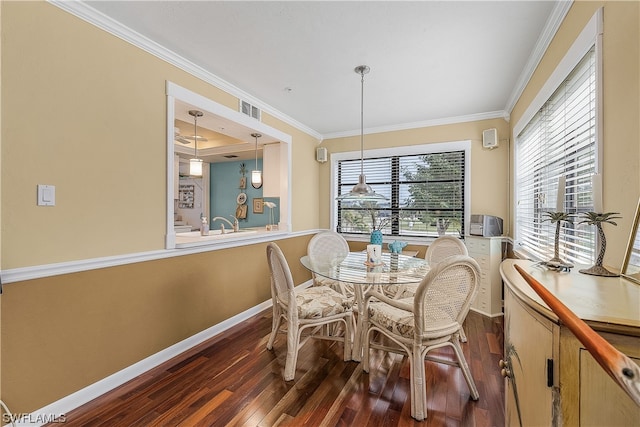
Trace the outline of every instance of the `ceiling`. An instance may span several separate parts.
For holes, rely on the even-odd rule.
[[[538,58],[542,36],[552,30],[554,15],[566,2],[546,1],[224,1],[87,1],[86,4],[238,89],[234,95],[244,97],[267,112],[299,125],[321,139],[360,133],[360,75],[353,72],[356,66],[364,64],[371,68],[364,81],[363,125],[367,132],[419,126],[477,118],[507,117]]]

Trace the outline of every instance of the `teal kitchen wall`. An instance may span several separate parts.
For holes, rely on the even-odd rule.
[[[263,214],[253,213],[253,199],[263,197],[262,188],[254,189],[250,183],[251,170],[255,167],[255,162],[238,161],[234,162],[212,163],[210,167],[210,219],[217,216],[224,217],[231,220],[230,215],[235,215],[238,195],[242,192],[246,193],[247,215],[246,219],[240,221],[240,227],[244,228],[266,226],[269,222],[269,208],[265,207]],[[274,210],[275,224],[279,223],[279,198],[264,198],[264,201],[274,202],[277,206]],[[245,189],[239,189],[241,176],[240,169],[242,163],[245,163],[245,173],[247,184]],[[210,225],[212,229],[220,228],[220,221]],[[258,167],[262,171],[262,159],[258,159]]]

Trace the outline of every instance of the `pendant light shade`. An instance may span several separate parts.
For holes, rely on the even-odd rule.
[[[253,188],[257,189],[261,188],[263,184],[263,180],[262,171],[258,169],[258,138],[262,136],[261,134],[257,133],[252,133],[251,136],[255,138],[255,169],[251,173],[251,184]]]
[[[194,134],[195,154],[195,158],[190,159],[189,166],[189,175],[192,176],[201,177],[203,174],[203,164],[202,159],[198,159],[197,146],[198,139],[197,126],[197,118],[203,116],[202,112],[198,110],[189,110],[189,114],[194,117]]]
[[[364,95],[364,74],[369,73],[370,69],[367,65],[361,65],[354,69],[355,72],[361,75],[361,128],[360,137],[361,159],[361,171],[359,177],[358,183],[353,187],[349,193],[343,194],[337,197],[337,200],[344,201],[383,201],[388,199],[384,196],[377,193],[366,183],[366,177],[364,173],[364,153],[363,145],[364,135],[363,117]]]
[[[189,164],[189,175],[192,176],[201,177],[203,174],[203,163],[201,159],[195,158],[191,158]]]

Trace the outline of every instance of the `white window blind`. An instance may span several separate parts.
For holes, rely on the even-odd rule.
[[[591,179],[596,170],[596,110],[597,94],[596,57],[594,47],[583,58],[517,137],[516,148],[516,240],[520,247],[539,259],[550,259],[553,255],[556,224],[549,222],[545,212],[557,211],[557,200],[559,177],[564,176],[566,181],[563,211],[574,214],[574,224],[562,222],[559,245],[561,258],[576,263],[591,263],[595,249],[595,227],[576,224],[580,221],[579,214],[593,210],[593,203]]]
[[[381,228],[384,234],[403,236],[437,236],[436,223],[447,224],[447,234],[464,235],[466,150],[458,150],[420,154],[401,155],[364,159],[364,171],[368,184],[378,193],[387,197],[389,201],[379,202],[366,202],[340,201],[337,205],[337,231],[345,233],[369,234],[375,222],[376,228]],[[357,182],[361,169],[360,159],[338,160],[334,179],[337,195],[348,193]]]

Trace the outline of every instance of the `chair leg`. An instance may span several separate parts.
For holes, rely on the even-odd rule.
[[[272,331],[269,339],[267,345],[267,350],[272,350],[280,325],[281,321],[281,316],[278,308],[274,305],[273,311],[272,324]]]
[[[426,389],[424,359],[419,347],[414,346],[413,351],[410,357],[411,374],[410,375],[411,397],[411,416],[418,421],[422,421],[427,417],[426,410],[427,406],[426,401]]]
[[[284,377],[284,381],[290,381],[294,379],[295,375],[296,366],[299,347],[299,326],[290,322],[288,325],[287,336],[287,352],[285,364]]]
[[[452,340],[452,345],[456,354],[457,359],[459,365],[462,370],[464,376],[469,388],[471,396],[473,400],[479,400],[479,394],[472,376],[468,365],[464,356],[462,349],[458,340]]]
[[[369,373],[370,369],[370,344],[369,340],[371,339],[372,330],[367,330],[364,337],[365,338],[361,346],[362,356],[362,366],[364,372]]]
[[[463,342],[467,342],[467,338],[463,327],[461,326],[459,331],[460,335],[460,341]]]
[[[348,361],[351,360],[352,354],[352,342],[353,338],[351,324],[352,326],[352,316],[343,318],[345,324],[344,341],[344,361]]]

